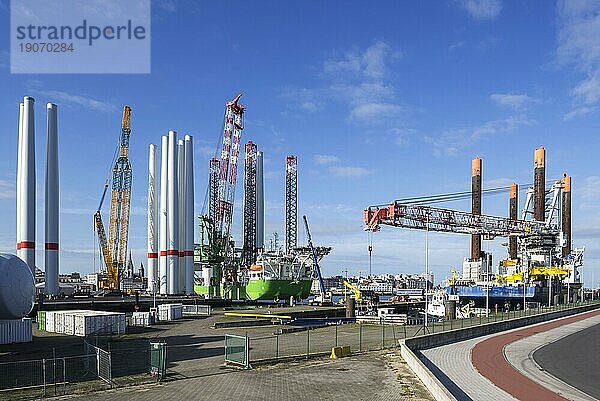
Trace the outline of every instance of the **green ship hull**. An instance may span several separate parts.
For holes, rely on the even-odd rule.
[[[309,296],[312,283],[312,279],[303,279],[296,281],[275,279],[269,280],[250,280],[246,287],[246,293],[249,299],[256,300],[283,300],[292,297],[299,299],[305,299]]]
[[[250,280],[246,286],[240,286],[239,288],[233,289],[231,294],[228,294],[227,298],[235,299],[268,300],[281,300],[288,299],[292,296],[298,299],[305,299],[309,296],[312,283],[312,279],[304,279],[297,281],[276,279],[270,280],[262,280]],[[209,290],[208,286],[196,285],[194,288],[197,295],[205,295],[209,294]],[[221,287],[221,294],[223,294],[223,287]]]

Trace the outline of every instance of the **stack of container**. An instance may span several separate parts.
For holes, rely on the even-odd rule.
[[[182,312],[183,306],[180,302],[179,304],[161,304],[158,309],[159,315],[159,321],[170,321],[182,318]]]
[[[0,320],[0,344],[23,343],[32,341],[32,320],[29,318],[24,318],[20,319],[6,319]]]
[[[153,322],[152,316],[150,312],[133,312],[132,316],[129,322],[129,325],[134,326],[140,326],[145,327],[149,326],[154,323]]]
[[[94,334],[125,334],[126,322],[124,313],[107,312],[86,310],[71,310],[67,311],[54,311],[38,312],[38,329],[67,335],[84,336]],[[43,328],[42,326],[41,321],[43,321]]]

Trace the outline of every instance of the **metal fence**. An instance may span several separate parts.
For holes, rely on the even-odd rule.
[[[35,360],[4,362],[0,363],[0,399],[23,400],[35,399],[46,396],[63,395],[89,390],[107,389],[115,385],[149,382],[162,379],[164,374],[154,378],[151,374],[151,358],[150,345],[148,341],[111,341],[110,337],[85,338],[83,355]],[[164,360],[162,363],[165,369],[168,361]]]
[[[210,305],[183,305],[182,310],[182,312],[183,316],[210,316],[212,311]]]
[[[68,394],[72,390],[73,384],[97,380],[99,376],[98,367],[98,359],[96,355],[83,355],[77,356],[56,358],[37,360],[8,362],[0,363],[0,399],[4,399],[5,395],[10,391],[9,399],[29,399],[41,396]]]
[[[380,324],[365,323],[335,324],[319,327],[285,327],[274,331],[272,335],[249,336],[249,359],[251,363],[269,360],[276,360],[284,358],[306,358],[319,355],[329,354],[334,346],[350,346],[352,351],[364,351],[379,350],[398,346],[398,340],[419,335],[435,333],[535,315],[583,306],[592,302],[573,304],[562,304],[550,307],[538,306],[534,308],[493,312],[488,314],[464,319],[437,321],[428,321],[426,325],[423,318],[419,319],[417,325],[393,324],[381,317]]]
[[[225,361],[228,363],[239,365],[245,368],[250,368],[249,351],[249,336],[240,336],[236,335],[226,334],[225,337]]]

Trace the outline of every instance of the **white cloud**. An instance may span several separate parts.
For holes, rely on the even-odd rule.
[[[433,145],[434,156],[456,156],[465,149],[471,146],[483,138],[498,134],[511,132],[520,127],[532,125],[533,121],[523,116],[512,116],[507,118],[503,119],[486,122],[480,125],[471,127],[451,129],[444,131],[442,135],[438,137],[425,136],[425,141]]]
[[[355,121],[371,121],[392,119],[403,111],[403,109],[400,105],[391,103],[380,103],[374,102],[372,103],[366,103],[358,104],[351,112],[350,118]]]
[[[596,209],[600,208],[600,176],[589,176],[584,180],[583,184],[579,190],[577,189],[576,182],[574,182],[574,191],[580,194],[582,202],[581,205],[582,209]]]
[[[595,111],[597,109],[594,107],[586,106],[583,106],[575,108],[574,109],[566,113],[563,117],[563,121],[568,121],[578,117],[584,116],[591,113]]]
[[[363,177],[371,174],[371,171],[367,169],[362,167],[346,166],[332,166],[327,170],[334,175],[340,177]]]
[[[498,93],[490,95],[490,99],[494,102],[501,106],[508,107],[515,110],[523,110],[528,103],[537,102],[538,100],[529,96],[525,94],[510,94],[512,93],[505,94],[501,94]]]
[[[462,8],[466,10],[469,15],[473,18],[479,20],[487,20],[496,18],[500,13],[502,9],[502,4],[500,0],[460,0],[459,3]]]
[[[582,77],[572,90],[571,95],[575,104],[573,110],[565,115],[565,120],[588,114],[589,110],[581,107],[596,105],[600,100],[600,40],[600,3],[592,1],[568,1],[562,0],[557,3],[558,25],[558,33],[556,54],[559,64],[574,66],[576,70]]]
[[[16,195],[16,191],[14,182],[9,181],[0,179],[0,199],[14,199]]]
[[[33,89],[28,90],[34,94],[48,97],[48,100],[56,103],[60,106],[65,104],[79,106],[101,112],[112,112],[117,110],[117,108],[114,104],[89,97],[81,95],[75,95],[63,91],[49,90]]]
[[[337,156],[331,155],[322,155],[318,154],[314,156],[315,162],[320,165],[330,164],[339,162],[339,158]]]
[[[452,52],[459,49],[460,48],[464,46],[464,41],[459,41],[454,43],[453,43],[448,47],[448,51]]]
[[[320,110],[330,103],[340,105],[347,113],[347,121],[368,128],[378,128],[380,132],[384,132],[392,136],[398,130],[406,130],[404,119],[409,109],[400,103],[395,89],[389,77],[393,62],[402,57],[402,53],[384,42],[379,41],[364,49],[352,49],[341,56],[324,61],[321,67],[319,76],[323,81],[323,85],[316,88],[301,88],[287,87],[283,89],[280,96],[286,99],[291,108],[312,112]],[[386,131],[381,131],[384,126]]]

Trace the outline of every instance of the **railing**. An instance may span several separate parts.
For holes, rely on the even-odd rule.
[[[329,354],[333,347],[350,345],[352,352],[372,351],[398,347],[398,340],[425,334],[429,334],[476,326],[506,320],[515,319],[579,307],[592,304],[600,304],[598,301],[589,302],[565,304],[549,307],[539,306],[533,309],[500,311],[496,313],[464,319],[448,320],[438,322],[430,321],[425,325],[424,319],[408,319],[408,322],[420,323],[416,325],[394,324],[384,318],[380,318],[380,324],[366,323],[334,324],[323,327],[285,327],[275,331],[272,335],[248,336],[248,350],[250,363],[293,358],[307,358]],[[240,337],[240,348],[242,340],[246,337]]]

